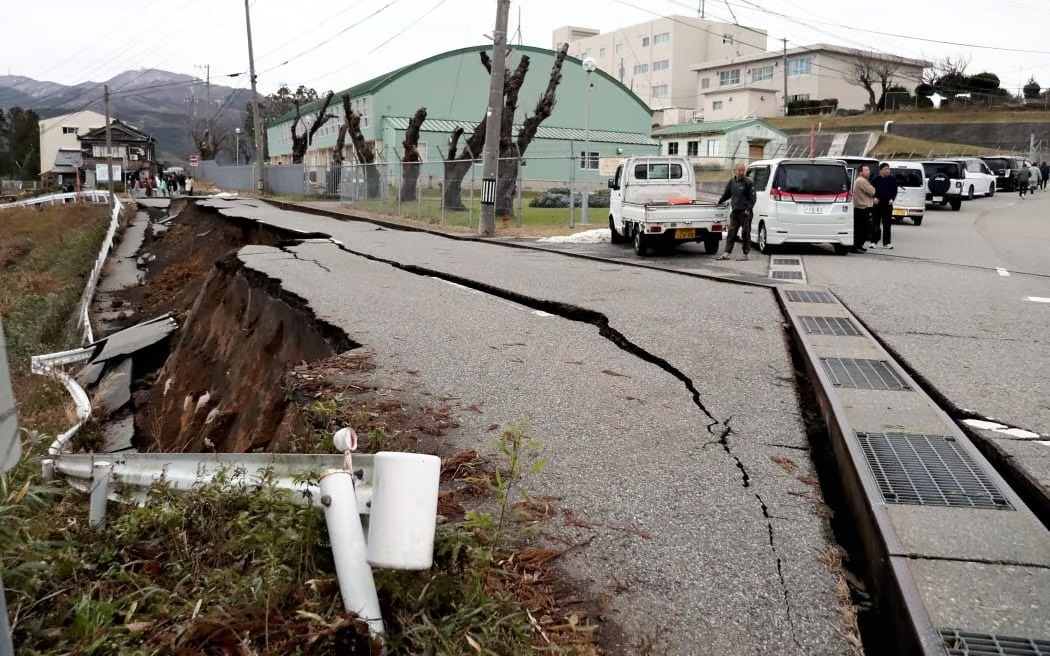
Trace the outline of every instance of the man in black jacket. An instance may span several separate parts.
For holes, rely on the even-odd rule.
[[[751,222],[756,201],[756,193],[752,180],[745,175],[745,165],[737,164],[735,168],[735,175],[727,184],[723,194],[718,202],[719,206],[731,199],[732,208],[730,218],[729,232],[724,251],[717,259],[722,260],[729,260],[735,242],[739,240],[742,244],[743,254],[736,259],[743,261],[749,259]],[[736,236],[739,230],[740,237]]]
[[[1041,171],[1040,189],[1045,191],[1047,186],[1047,180],[1050,175],[1050,165],[1045,160],[1039,165],[1040,173]]]
[[[873,210],[872,225],[871,248],[876,248],[881,237],[883,244],[882,248],[893,249],[891,237],[892,215],[893,205],[898,193],[898,186],[895,178],[891,173],[889,164],[884,163],[880,165],[879,174],[871,181],[875,189],[875,196]]]

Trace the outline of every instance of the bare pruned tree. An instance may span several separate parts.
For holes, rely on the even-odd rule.
[[[322,105],[317,111],[312,122],[300,136],[298,132],[298,125],[302,121],[300,100],[296,99],[294,105],[296,114],[291,126],[292,146],[292,163],[301,163],[317,131],[335,115],[327,112],[335,93],[330,90],[324,97]]]
[[[200,131],[193,129],[192,136],[195,147],[201,160],[214,160],[216,156],[220,151],[229,138],[230,132],[224,129],[203,127]]]
[[[868,108],[873,112],[885,109],[885,102],[887,90],[892,86],[894,76],[900,68],[900,60],[895,57],[868,52],[856,56],[844,78],[851,84],[862,87],[868,94],[869,98]]]
[[[427,111],[425,107],[421,107],[416,112],[407,126],[405,138],[402,143],[404,150],[402,161],[402,180],[400,196],[402,201],[414,201],[417,197],[417,185],[420,173],[420,163],[422,159],[418,147],[421,127],[427,116]]]
[[[376,198],[380,197],[381,178],[377,166],[377,154],[374,141],[366,141],[361,130],[361,117],[359,113],[351,109],[349,96],[344,96],[343,104],[346,120],[345,125],[347,134],[350,136],[357,162],[364,167],[366,192],[366,198]]]

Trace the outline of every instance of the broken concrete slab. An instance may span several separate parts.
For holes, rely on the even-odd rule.
[[[104,411],[107,416],[112,414],[128,403],[131,399],[132,365],[132,358],[126,358],[109,370],[99,383],[95,392],[93,400],[93,406]]]
[[[105,369],[105,363],[100,362],[92,363],[89,362],[76,374],[75,379],[82,387],[87,387],[94,386],[100,379]]]
[[[134,416],[129,416],[118,420],[107,423],[103,429],[104,437],[104,441],[102,451],[106,453],[112,453],[126,451],[134,448],[132,443],[134,436]]]
[[[103,362],[128,355],[153,345],[165,339],[177,328],[177,324],[171,316],[166,314],[155,319],[135,325],[106,337],[98,342],[99,349],[90,362]]]

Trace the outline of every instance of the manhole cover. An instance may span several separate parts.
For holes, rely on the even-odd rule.
[[[1024,638],[1016,638],[986,634],[964,632],[951,629],[941,629],[943,644],[949,656],[1050,656],[1050,640],[1039,640]]]
[[[869,359],[831,358],[821,358],[826,371],[831,378],[834,386],[843,388],[877,390],[909,391],[910,387],[903,381],[886,361]]]
[[[786,294],[788,301],[792,302],[813,303],[836,303],[835,299],[830,293],[821,291],[788,290]]]
[[[800,316],[803,327],[807,334],[811,334],[841,336],[858,336],[860,333],[854,324],[849,318],[837,317],[809,316]]]
[[[886,502],[893,504],[900,504],[1013,510],[1010,504],[955,438],[948,436],[896,433],[858,433],[855,434],[863,450],[865,458]]]

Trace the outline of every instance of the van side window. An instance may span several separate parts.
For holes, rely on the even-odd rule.
[[[770,168],[767,166],[757,166],[750,169],[747,174],[752,181],[756,190],[760,191],[764,190],[768,182],[770,175]]]

